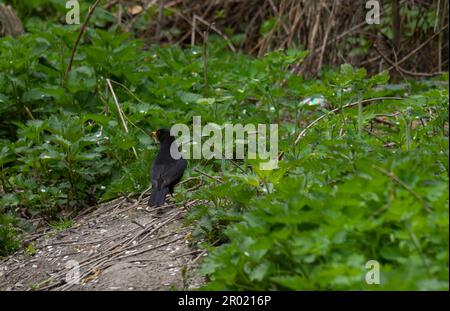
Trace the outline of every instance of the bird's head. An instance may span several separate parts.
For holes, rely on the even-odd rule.
[[[176,137],[171,136],[170,131],[169,129],[166,129],[162,128],[164,129],[159,129],[155,131],[151,132],[151,136],[154,140],[156,142],[173,142],[175,138]]]

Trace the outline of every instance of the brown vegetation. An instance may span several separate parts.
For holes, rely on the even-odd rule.
[[[370,72],[377,72],[381,69],[389,68],[401,75],[419,76],[428,76],[448,70],[448,0],[426,0],[420,1],[408,0],[380,1],[381,25],[370,25],[366,23],[366,0],[319,0],[315,1],[301,0],[186,0],[152,0],[150,1],[110,1],[107,7],[116,14],[118,23],[130,30],[140,16],[150,12],[152,17],[146,28],[141,34],[151,42],[189,44],[201,42],[208,31],[229,40],[229,48],[260,56],[271,50],[279,48],[293,48],[308,49],[310,54],[300,67],[294,69],[303,74],[315,73],[325,65],[337,65],[345,63],[366,67]]]

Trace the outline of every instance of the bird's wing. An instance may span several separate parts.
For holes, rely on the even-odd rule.
[[[161,186],[166,187],[167,187],[171,185],[175,182],[181,179],[182,176],[187,165],[186,160],[182,159],[179,159],[168,168],[162,173],[163,185]]]
[[[165,167],[165,165],[164,165],[158,164],[160,165],[154,165],[152,171],[152,178],[151,176],[152,188],[155,189],[160,189],[163,187],[163,183],[164,181],[162,177],[164,173]]]

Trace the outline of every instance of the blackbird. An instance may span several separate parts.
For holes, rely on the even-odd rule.
[[[149,207],[156,207],[163,204],[168,193],[172,194],[174,186],[180,181],[187,166],[187,162],[181,155],[178,150],[178,147],[174,141],[175,137],[170,135],[170,130],[166,129],[160,129],[151,133],[151,134],[154,139],[159,141],[160,145],[160,149],[153,163],[151,179],[152,185],[152,191],[148,203]],[[171,145],[174,154],[173,158],[171,154]]]

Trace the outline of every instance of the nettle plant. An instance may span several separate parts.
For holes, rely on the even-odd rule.
[[[75,28],[40,24],[18,39],[0,38],[0,180],[3,192],[0,201],[0,250],[3,254],[17,249],[22,225],[17,218],[42,215],[60,229],[70,226],[69,215],[86,206],[124,194],[139,193],[148,187],[150,166],[156,150],[148,135],[151,130],[177,123],[190,124],[194,116],[202,116],[202,123],[279,124],[279,149],[285,154],[276,171],[259,171],[258,159],[233,162],[226,160],[191,160],[185,176],[198,177],[195,168],[221,177],[221,182],[206,181],[208,186],[185,192],[183,188],[195,186],[191,181],[180,187],[178,199],[198,198],[207,202],[192,209],[185,221],[195,224],[194,237],[214,245],[201,270],[209,279],[208,289],[372,289],[364,281],[364,264],[373,258],[381,263],[381,289],[445,289],[448,285],[448,77],[390,85],[387,72],[369,78],[364,70],[345,65],[336,70],[324,69],[317,80],[305,80],[289,71],[307,55],[304,51],[274,51],[260,58],[228,52],[226,43],[210,35],[207,58],[202,48],[150,47],[119,32],[87,28],[66,80],[64,75],[76,35]],[[125,130],[105,80],[110,79],[129,129]],[[371,102],[366,99],[398,97]]]
[[[35,120],[29,121],[25,124],[18,124],[18,140],[4,147],[6,151],[15,156],[9,158],[14,161],[10,170],[14,170],[17,174],[12,174],[7,180],[3,179],[4,187],[9,193],[1,200],[7,204],[13,206],[21,205],[33,207],[29,212],[57,212],[52,208],[58,206],[62,209],[70,210],[76,207],[80,207],[80,200],[87,199],[87,194],[94,195],[96,190],[91,187],[111,170],[113,162],[101,154],[106,148],[104,143],[105,137],[99,128],[93,125],[86,125],[89,121],[68,113],[42,120]],[[15,192],[16,186],[24,191]],[[90,199],[96,202],[95,197]]]
[[[339,71],[326,74],[322,83],[331,91],[324,96],[331,101],[331,107],[342,108],[349,103],[375,97],[405,96],[405,92],[414,94],[402,100],[386,100],[371,106],[355,106],[351,109],[342,109],[340,114],[331,114],[328,109],[321,112],[328,115],[302,138],[297,146],[291,147],[281,164],[280,170],[264,175],[257,171],[257,166],[247,162],[252,171],[225,174],[225,183],[199,192],[195,196],[209,198],[212,204],[201,206],[191,215],[195,219],[200,219],[196,234],[210,241],[221,241],[224,245],[211,249],[200,271],[210,279],[207,289],[252,290],[283,289],[448,289],[448,107],[448,90],[438,82],[412,83],[407,88],[376,84],[388,82],[385,74],[367,79],[364,71],[345,66]],[[382,283],[376,288],[365,283],[365,262],[376,259],[381,265]],[[310,83],[311,93],[325,89],[317,83]],[[317,112],[305,112],[303,119],[316,118]]]
[[[130,148],[135,146],[142,151],[141,164],[149,161],[155,148],[150,145],[150,140],[138,128],[131,128],[128,133],[124,131],[110,94],[105,91],[105,78],[110,77],[125,85],[133,85],[137,88],[148,82],[148,73],[143,69],[133,73],[129,68],[142,68],[143,59],[148,56],[145,52],[141,53],[141,45],[126,35],[115,36],[105,31],[90,31],[84,46],[79,49],[74,61],[74,67],[64,80],[65,65],[70,55],[70,50],[76,35],[70,27],[52,26],[47,31],[27,34],[17,39],[5,38],[0,39],[0,114],[1,120],[0,162],[1,168],[0,179],[3,192],[0,199],[1,213],[10,212],[26,217],[41,214],[49,221],[56,217],[64,217],[85,206],[94,204],[98,201],[145,188],[148,183],[141,165],[140,170],[135,169],[121,188],[108,188],[109,184],[123,175],[121,170],[133,170],[136,160]],[[143,101],[139,105],[128,100],[123,106],[133,123],[144,128],[150,126],[145,116],[154,111],[160,113],[161,108]],[[124,96],[125,91],[117,90],[118,95],[129,100],[130,95]]]

